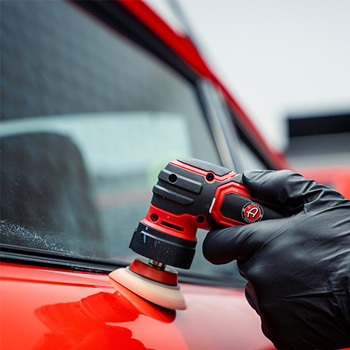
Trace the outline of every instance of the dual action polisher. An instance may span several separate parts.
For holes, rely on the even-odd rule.
[[[130,249],[146,258],[136,259],[129,267],[118,269],[109,274],[110,278],[147,300],[169,309],[177,309],[184,310],[186,306],[183,295],[178,284],[178,273],[173,267],[189,269],[195,254],[197,228],[211,230],[236,225],[250,224],[263,220],[284,217],[282,211],[270,204],[255,198],[242,183],[242,176],[226,168],[196,159],[187,158],[171,161],[159,174],[157,183],[153,188],[153,195],[148,213],[135,230],[130,245]]]

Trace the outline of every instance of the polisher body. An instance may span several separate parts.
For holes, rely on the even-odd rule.
[[[137,253],[151,260],[147,261],[136,259],[128,268],[115,270],[109,275],[113,283],[117,282],[145,299],[163,307],[182,310],[186,309],[186,304],[178,283],[176,270],[169,269],[168,265],[185,269],[189,269],[194,258],[196,245],[196,233],[199,228],[207,230],[236,225],[248,224],[262,220],[283,217],[283,213],[277,208],[256,198],[242,183],[242,176],[223,167],[195,159],[181,159],[170,162],[159,174],[157,183],[153,188],[153,195],[148,213],[135,230],[129,247]]]
[[[137,253],[150,259],[168,265],[189,270],[195,253],[197,229],[211,230],[228,226],[248,224],[263,220],[283,217],[284,213],[280,209],[258,199],[242,184],[242,176],[226,168],[192,158],[171,161],[159,174],[157,183],[153,188],[153,195],[148,213],[138,226],[134,233],[129,247]]]

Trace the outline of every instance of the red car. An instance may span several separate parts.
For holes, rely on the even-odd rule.
[[[250,168],[282,169],[288,166],[283,156],[271,149],[228,91],[210,70],[192,42],[186,35],[174,31],[142,1],[23,1],[1,1],[1,184],[1,349],[240,349],[274,349],[273,344],[261,333],[259,316],[250,308],[244,297],[244,281],[239,275],[235,264],[217,267],[205,261],[199,248],[205,232],[198,232],[198,247],[192,269],[178,272],[187,307],[184,311],[167,310],[146,301],[122,287],[117,288],[109,282],[108,273],[133,261],[135,255],[128,247],[134,228],[147,212],[153,184],[160,169],[169,161],[178,157],[194,157],[225,166],[239,173]]]

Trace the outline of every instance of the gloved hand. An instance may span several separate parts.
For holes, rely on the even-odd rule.
[[[237,226],[209,232],[203,244],[203,252],[206,259],[215,264],[225,264],[237,258],[239,271],[248,282],[246,286],[246,297],[249,303],[261,317],[263,332],[274,344],[279,349],[334,349],[350,347],[350,202],[337,192],[330,188],[305,179],[301,176],[290,171],[253,171],[243,173],[243,184],[257,196],[269,202],[277,204],[293,214],[286,218],[263,221],[243,226]]]

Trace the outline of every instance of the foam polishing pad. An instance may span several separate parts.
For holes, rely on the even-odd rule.
[[[182,310],[186,309],[185,301],[179,285],[171,285],[158,282],[134,272],[130,268],[122,268],[115,270],[109,274],[109,277],[134,293],[147,300],[162,307],[173,310]]]

